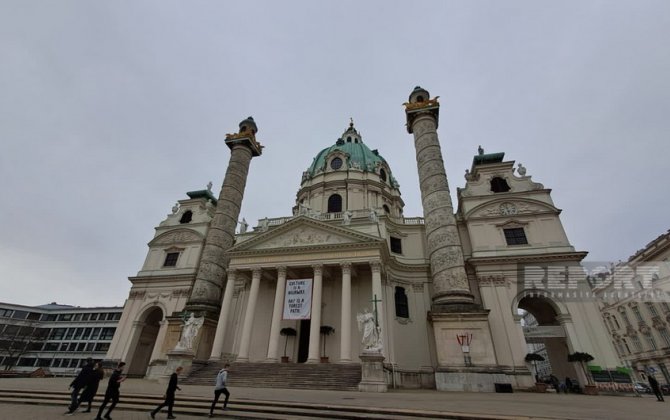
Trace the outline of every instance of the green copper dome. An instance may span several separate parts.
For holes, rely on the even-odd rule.
[[[347,156],[346,160],[346,164],[335,170],[359,170],[363,172],[380,173],[379,168],[384,169],[389,182],[392,187],[398,188],[399,186],[397,182],[390,172],[389,165],[376,149],[371,151],[367,145],[363,143],[360,135],[355,129],[352,122],[341,138],[337,140],[336,144],[322,150],[318,153],[304,175],[308,178],[310,178],[329,169],[333,169],[332,166],[328,166],[330,162],[329,156],[333,153],[338,151]]]

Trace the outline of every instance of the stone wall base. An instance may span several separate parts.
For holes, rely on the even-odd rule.
[[[498,383],[511,385],[513,389],[527,389],[533,385],[534,381],[531,375],[527,374],[511,374],[500,371],[478,371],[474,369],[469,371],[447,371],[438,369],[435,373],[435,377],[436,389],[442,391],[486,392],[495,392],[495,384]]]

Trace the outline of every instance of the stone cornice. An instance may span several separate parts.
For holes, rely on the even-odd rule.
[[[466,259],[466,262],[472,264],[493,264],[516,263],[530,263],[543,262],[568,261],[582,261],[588,253],[586,252],[572,252],[568,253],[558,253],[540,254],[534,255],[530,254],[524,255],[513,255],[484,257],[471,257]]]

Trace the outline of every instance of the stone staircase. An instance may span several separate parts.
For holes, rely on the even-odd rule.
[[[320,363],[316,364],[294,363],[234,363],[230,365],[228,385],[240,387],[253,387],[303,389],[338,390],[357,391],[361,378],[361,365],[356,363],[348,364]],[[212,386],[219,370],[223,368],[223,362],[206,363],[201,368],[193,370],[189,377],[181,381],[185,384],[204,385]]]

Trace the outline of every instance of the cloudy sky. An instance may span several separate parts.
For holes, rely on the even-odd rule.
[[[77,305],[122,305],[131,285],[126,279],[139,271],[156,226],[187,191],[202,189],[211,180],[218,192],[230,156],[223,137],[248,115],[254,115],[265,154],[253,160],[241,215],[248,220],[289,215],[302,174],[318,151],[336,142],[352,116],[366,143],[386,158],[402,188],[406,216],[422,216],[412,138],[405,130],[403,104],[415,84],[441,97],[440,137],[452,191],[465,183],[463,175],[480,143],[487,152],[505,152],[507,159],[524,163],[533,179],[551,189],[569,238],[578,250],[590,251],[589,260],[623,260],[668,228],[669,195],[667,178],[670,126],[670,4],[666,1],[244,1],[120,1],[114,2],[5,0],[0,5],[0,175],[3,183],[0,215],[0,301],[34,305],[53,301]]]

